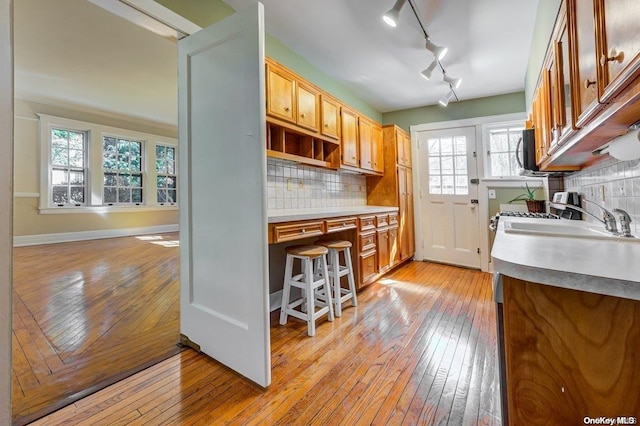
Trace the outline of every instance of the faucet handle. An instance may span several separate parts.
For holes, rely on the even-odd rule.
[[[626,237],[632,237],[631,231],[630,224],[632,220],[629,214],[624,210],[617,208],[613,208],[613,212],[619,214],[622,235]]]

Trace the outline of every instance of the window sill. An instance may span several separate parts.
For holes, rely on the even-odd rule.
[[[161,211],[178,211],[178,205],[154,205],[152,206],[86,206],[76,207],[72,206],[66,207],[48,207],[39,209],[39,214],[93,214],[116,213],[135,213]]]

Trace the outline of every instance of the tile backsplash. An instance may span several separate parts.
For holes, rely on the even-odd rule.
[[[268,210],[275,210],[309,208],[352,206],[366,205],[366,178],[360,175],[307,166],[277,159],[267,158],[267,188]]]
[[[634,235],[640,235],[640,160],[621,161],[612,158],[565,177],[564,182],[566,191],[580,192],[581,197],[596,202],[610,211],[614,208],[619,208],[628,212],[632,219],[631,228]],[[583,202],[583,206],[590,212],[601,218],[602,212],[596,207]],[[588,217],[587,220],[594,220]]]

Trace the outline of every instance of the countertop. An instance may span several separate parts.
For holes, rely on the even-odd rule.
[[[515,278],[553,286],[636,300],[640,300],[640,239],[636,241],[623,241],[508,233],[504,232],[504,224],[509,221],[531,221],[545,223],[549,219],[529,219],[500,217],[496,236],[491,254],[494,272]],[[494,300],[502,302],[502,288],[496,274],[494,278]],[[579,226],[595,226],[581,221]]]
[[[310,208],[279,210],[268,210],[268,223],[276,223],[296,221],[306,220],[321,219],[336,217],[355,215],[377,214],[382,213],[392,213],[398,211],[398,207],[364,205],[362,206],[336,207]]]

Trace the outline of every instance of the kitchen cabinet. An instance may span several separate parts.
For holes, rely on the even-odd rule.
[[[266,65],[267,110],[266,111],[268,115],[294,123],[296,122],[295,108],[296,98],[295,92],[296,88],[295,78],[292,74],[272,63],[267,60]]]
[[[597,59],[599,75],[600,102],[607,102],[630,82],[630,78],[638,76],[640,72],[640,26],[637,22],[640,18],[640,3],[636,0],[596,0],[596,15],[600,25],[597,33],[600,40],[600,51]]]
[[[296,88],[297,124],[315,132],[318,132],[320,112],[319,103],[320,97],[318,92],[311,86],[301,81],[297,81]]]
[[[360,163],[358,137],[358,117],[356,113],[342,106],[341,111],[341,128],[342,136],[341,140],[342,160],[342,164],[355,167],[359,167]]]
[[[383,173],[384,171],[384,164],[383,141],[383,135],[381,126],[374,124],[372,127],[372,141],[371,154],[374,172]]]
[[[640,346],[640,301],[598,294],[521,280],[502,275],[503,303],[499,305],[498,314],[499,344],[501,348],[501,368],[507,383],[503,388],[503,419],[507,425],[539,424],[582,424],[584,418],[638,416],[640,407],[640,368],[637,361],[637,350]]]
[[[321,97],[321,116],[322,118],[321,133],[330,138],[338,140],[340,137],[340,106],[338,102],[329,96],[323,94]]]
[[[397,238],[396,250],[400,263],[414,256],[415,250],[414,221],[413,190],[412,169],[405,164],[411,164],[411,148],[410,137],[404,130],[394,125],[383,126],[383,141],[384,175],[380,177],[367,176],[367,204],[399,207],[398,216],[392,220],[398,224],[395,238]]]
[[[569,59],[573,59],[573,65],[577,75],[575,79],[575,91],[576,95],[574,104],[572,105],[577,126],[582,126],[600,107],[598,100],[596,60],[595,62],[596,52],[595,12],[593,1],[586,1],[568,0],[566,4],[569,33],[573,35],[569,40],[571,46]]]
[[[364,169],[373,170],[372,155],[372,124],[367,120],[360,117],[358,121],[358,133],[359,157],[359,166]]]
[[[540,168],[545,171],[573,171],[596,160],[590,153],[621,134],[640,118],[640,26],[636,25],[640,17],[640,2],[633,0],[563,0],[538,82],[530,109],[534,123],[541,125],[536,127],[536,135],[544,138],[538,142],[536,153]],[[552,112],[548,121],[542,112],[546,107]],[[548,91],[552,94],[550,98],[539,95]],[[548,130],[544,125],[546,121],[549,125]]]

